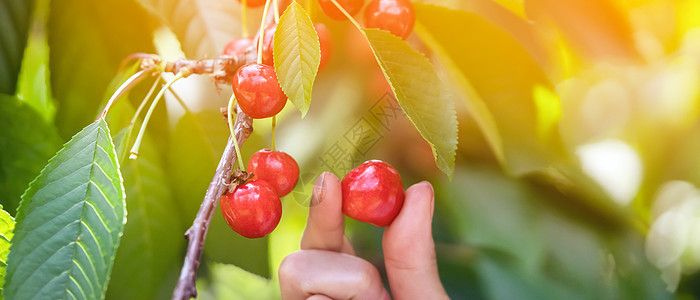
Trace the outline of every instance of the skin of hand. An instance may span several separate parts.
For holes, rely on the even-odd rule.
[[[344,233],[345,226],[342,211],[342,201],[340,181],[335,175],[327,172],[320,175],[314,187],[307,224],[301,240],[301,250],[288,255],[280,265],[279,277],[282,299],[391,299],[383,285],[378,271],[372,264],[355,256],[352,246]],[[431,228],[434,205],[433,187],[426,181],[414,185],[407,189],[403,208],[393,222],[385,228],[383,239],[383,248],[386,268],[392,293],[395,299],[449,299],[439,279]]]

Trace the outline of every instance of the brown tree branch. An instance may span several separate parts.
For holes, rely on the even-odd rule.
[[[215,81],[220,84],[230,84],[230,79],[239,67],[247,63],[254,62],[256,58],[256,54],[253,47],[243,54],[236,56],[224,56],[214,59],[207,59],[191,60],[181,59],[174,61],[163,62],[159,56],[151,54],[139,53],[130,55],[129,59],[134,58],[141,58],[141,63],[140,69],[145,70],[152,69],[175,74],[186,68],[189,74],[210,74]]]
[[[185,236],[189,242],[186,255],[179,279],[172,298],[174,300],[185,300],[197,296],[196,285],[196,272],[200,264],[203,247],[210,222],[219,200],[226,191],[231,180],[231,175],[233,166],[236,160],[236,153],[234,149],[233,138],[229,137],[227,145],[198,212],[192,226],[186,231]],[[237,115],[234,127],[234,131],[238,144],[241,145],[248,139],[253,130],[251,118],[237,108]]]
[[[186,300],[197,296],[196,285],[196,273],[201,261],[201,256],[207,232],[214,212],[220,198],[226,191],[231,183],[232,171],[236,156],[232,137],[229,137],[226,147],[192,226],[186,231],[185,236],[188,240],[188,247],[177,285],[172,296],[172,300]],[[252,46],[243,54],[235,57],[223,56],[217,59],[209,60],[179,60],[175,62],[167,63],[163,66],[163,71],[177,73],[182,67],[187,68],[193,74],[211,74],[217,83],[225,83],[230,84],[230,79],[233,75],[242,65],[255,62],[257,57],[256,47]],[[252,119],[237,107],[237,114],[234,126],[234,134],[238,145],[242,146],[253,131]],[[271,9],[264,18],[267,26],[275,21]],[[147,59],[142,59],[142,68],[149,67]],[[157,57],[150,63],[161,65]],[[261,33],[259,30],[254,39],[255,41]]]
[[[229,137],[228,141],[217,168],[208,188],[203,201],[191,227],[186,231],[185,236],[188,240],[188,245],[182,269],[172,297],[173,300],[186,300],[197,296],[196,285],[196,273],[201,261],[202,252],[207,233],[213,214],[216,209],[219,200],[229,187],[232,178],[232,170],[236,160],[236,153],[233,142],[233,137]],[[184,67],[193,74],[211,74],[217,83],[230,83],[230,79],[239,67],[247,63],[254,62],[256,58],[255,51],[249,49],[245,54],[234,57],[223,56],[217,59],[187,60],[182,59],[174,62],[167,62],[163,64],[157,56],[143,57],[141,68],[146,69],[161,65],[163,72],[179,73]],[[252,119],[238,108],[236,108],[237,115],[234,125],[234,134],[238,145],[242,145],[253,132]]]

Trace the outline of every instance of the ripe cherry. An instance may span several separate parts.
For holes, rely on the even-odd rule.
[[[332,41],[330,32],[326,26],[322,23],[315,23],[314,27],[317,33],[319,40],[321,52],[320,55],[320,61],[319,70],[323,69],[328,62],[332,51]]]
[[[323,11],[331,18],[335,20],[345,20],[346,18],[344,14],[339,10],[331,0],[319,0],[319,4]],[[361,10],[364,4],[364,0],[336,0],[340,6],[344,8],[350,15],[354,15]]]
[[[246,0],[246,6],[249,7],[258,7],[264,5],[266,2],[266,0]],[[242,0],[238,0],[239,3],[242,3]]]
[[[286,195],[292,191],[298,182],[299,174],[299,167],[295,160],[289,154],[279,151],[272,151],[268,149],[263,149],[253,154],[248,162],[247,167],[248,172],[254,174],[254,179],[267,181],[275,191],[279,197]]]
[[[276,28],[276,24],[269,27],[264,31],[263,42],[262,60],[263,64],[269,65],[270,66],[274,66],[273,55],[273,45],[274,35]]]
[[[223,216],[227,223],[234,231],[247,238],[258,238],[266,236],[274,230],[280,221],[282,211],[280,199],[269,184],[262,180],[253,180],[237,187],[233,193],[226,194],[221,198],[220,205]]]
[[[233,78],[232,87],[241,110],[251,117],[255,119],[272,117],[281,111],[287,102],[287,98],[280,87],[273,67],[262,64],[252,63],[243,66],[237,70]]]
[[[242,38],[233,40],[226,44],[222,53],[225,55],[234,56],[244,54],[247,49],[253,44],[253,39],[250,37],[246,38]]]
[[[379,160],[370,160],[360,165],[352,170],[345,176],[341,182],[342,194],[342,210],[344,214],[356,220],[372,224],[376,226],[383,227],[389,225],[394,219],[402,208],[404,201],[404,194],[403,185],[400,176],[396,170],[389,164]]]
[[[415,21],[415,14],[413,6],[409,0],[374,0],[365,8],[364,17],[365,26],[369,28],[376,28],[388,31],[397,36],[406,39],[411,32]]]

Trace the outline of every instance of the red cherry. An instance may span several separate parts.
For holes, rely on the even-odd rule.
[[[221,197],[220,207],[225,220],[234,231],[247,238],[258,238],[266,236],[274,230],[280,221],[282,211],[280,199],[269,184],[262,180],[254,180],[237,187],[233,193],[229,193]]]
[[[364,21],[367,28],[376,28],[388,31],[397,36],[406,39],[413,29],[415,18],[414,8],[409,0],[373,0],[366,8],[364,14]]]
[[[326,15],[333,19],[338,21],[346,19],[345,15],[339,10],[331,0],[319,0],[320,6]],[[361,10],[364,4],[364,0],[336,0],[340,6],[344,8],[350,15],[354,15]]]
[[[258,7],[264,5],[266,2],[266,0],[246,0],[246,6],[249,7]],[[242,3],[242,0],[238,0],[239,3]]]
[[[389,225],[394,219],[402,208],[404,201],[404,192],[401,178],[397,171],[389,164],[379,160],[370,160],[360,165],[352,170],[345,176],[341,182],[342,194],[342,209],[344,214],[356,220],[372,224],[376,226],[383,227]]]
[[[319,38],[320,48],[321,49],[319,70],[323,69],[328,62],[332,51],[332,41],[330,32],[326,26],[322,23],[317,23],[313,25],[315,29]]]
[[[276,28],[276,23],[266,29],[264,33],[263,42],[263,50],[262,54],[263,57],[262,62],[267,65],[274,66],[273,53],[273,45],[274,35]]]
[[[272,151],[268,149],[263,149],[253,154],[248,162],[247,167],[249,173],[253,173],[256,179],[263,180],[269,183],[273,188],[279,197],[289,194],[297,184],[299,176],[299,167],[295,160],[289,154],[279,151]]]
[[[233,40],[226,44],[222,53],[225,55],[234,56],[244,54],[247,49],[253,44],[253,39],[250,37],[246,38],[242,38]]]
[[[273,67],[262,64],[252,63],[243,66],[237,70],[233,78],[232,87],[240,108],[251,117],[255,119],[272,117],[281,111],[287,102],[287,98],[280,87]]]

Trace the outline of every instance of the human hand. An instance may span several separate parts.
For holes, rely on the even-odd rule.
[[[326,172],[319,177],[314,187],[308,221],[301,242],[301,250],[293,253],[286,257],[280,267],[279,276],[282,299],[391,299],[383,285],[378,271],[372,264],[355,256],[352,246],[344,233],[344,221],[340,181],[335,175]],[[403,208],[393,222],[385,228],[383,239],[384,258],[390,287],[395,299],[448,299],[439,279],[431,230],[434,201],[432,186],[427,182],[421,182],[407,189]]]

